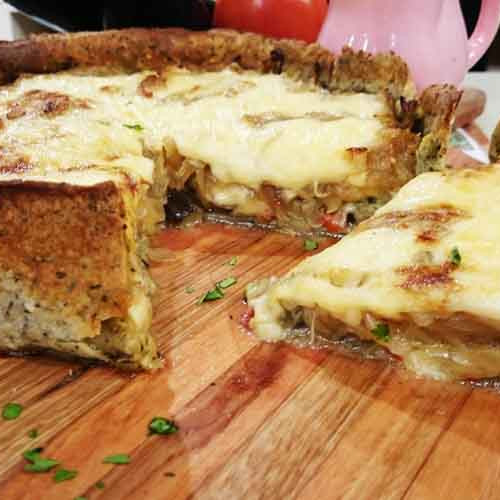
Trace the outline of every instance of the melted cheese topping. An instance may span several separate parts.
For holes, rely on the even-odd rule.
[[[273,341],[283,339],[289,334],[285,320],[287,313],[297,308],[323,311],[350,327],[354,333],[376,340],[370,332],[370,318],[389,323],[428,327],[434,320],[450,318],[457,314],[472,318],[491,329],[487,342],[478,331],[477,324],[469,332],[466,321],[461,324],[467,342],[460,338],[449,340],[450,346],[440,338],[431,338],[424,342],[408,342],[404,326],[393,332],[391,340],[383,345],[404,358],[405,363],[413,370],[437,378],[460,378],[472,376],[491,376],[500,374],[500,357],[496,351],[500,327],[500,203],[500,165],[482,169],[423,174],[404,186],[394,199],[376,212],[374,216],[337,244],[302,262],[283,279],[271,282],[264,293],[254,284],[247,292],[256,314],[251,326],[260,338]],[[472,355],[475,341],[490,356],[496,352],[495,364]],[[454,249],[458,250],[462,261],[456,266],[451,260]]]
[[[166,71],[152,88],[151,97],[145,97],[140,84],[148,77],[154,80],[155,75],[150,72],[111,76],[90,76],[65,73],[25,77],[0,92],[0,116],[4,117],[4,130],[0,133],[1,161],[4,165],[24,159],[41,174],[57,169],[87,169],[122,170],[151,183],[154,165],[149,152],[160,153],[167,138],[174,140],[181,155],[210,165],[213,174],[220,182],[241,184],[254,189],[267,182],[278,187],[299,190],[314,183],[352,182],[358,185],[363,185],[363,162],[355,162],[346,150],[350,148],[369,148],[378,144],[383,125],[378,117],[390,113],[382,96],[363,94],[341,94],[337,95],[294,81],[283,75],[263,75],[252,72],[237,72],[230,69],[214,73],[197,73],[175,68]],[[75,101],[68,109],[58,113],[37,112],[28,106],[25,115],[9,118],[12,103],[19,102],[31,91],[53,92],[68,96]]]

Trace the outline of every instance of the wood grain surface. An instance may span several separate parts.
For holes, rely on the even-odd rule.
[[[331,499],[500,499],[500,395],[496,391],[418,379],[397,367],[326,351],[298,349],[288,345],[259,344],[239,327],[244,285],[261,276],[283,273],[307,255],[300,238],[220,226],[206,226],[184,230],[166,229],[156,239],[152,271],[159,287],[156,299],[154,329],[167,366],[157,373],[128,376],[104,367],[87,368],[75,363],[41,359],[0,359],[0,405],[13,400],[26,408],[18,420],[0,422],[0,499],[72,500],[79,496],[89,499]],[[67,469],[79,470],[76,479],[56,484],[50,474],[30,474],[23,471],[22,451],[39,446],[45,447],[43,454],[61,461]],[[233,275],[239,279],[220,301],[196,305],[197,298],[221,279]],[[181,429],[171,436],[148,436],[147,425],[154,416],[173,418]],[[105,465],[102,458],[113,453],[130,453],[130,465]],[[40,437],[31,440],[27,432],[36,427]],[[238,264],[232,268],[227,261],[238,255]],[[332,243],[322,240],[320,250]],[[98,481],[105,483],[102,489],[95,486]],[[194,293],[185,292],[192,285]]]

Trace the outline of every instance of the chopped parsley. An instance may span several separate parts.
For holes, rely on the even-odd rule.
[[[225,289],[230,287],[237,283],[237,279],[234,277],[229,277],[221,281],[216,284],[216,288],[223,289]]]
[[[237,283],[237,279],[234,277],[229,277],[216,283],[216,284],[214,289],[210,290],[200,297],[197,303],[200,304],[206,302],[218,300],[224,297],[224,293],[223,290],[228,288],[232,286]]]
[[[28,432],[28,437],[32,439],[36,439],[39,435],[39,431],[37,429],[33,429]]]
[[[128,464],[132,461],[131,460],[130,456],[127,454],[116,454],[105,457],[103,460],[103,463],[108,464],[112,464],[119,465]]]
[[[451,250],[450,255],[450,260],[453,265],[458,266],[461,264],[461,259],[462,261],[461,255],[457,247],[455,247]]]
[[[129,129],[134,130],[139,132],[144,130],[144,128],[142,125],[138,124],[123,124],[123,126]]]
[[[189,286],[185,288],[185,291],[187,294],[191,294],[195,292],[195,288],[193,286]]]
[[[166,419],[162,417],[154,417],[151,421],[148,427],[150,432],[150,434],[154,434],[165,435],[176,433],[178,431],[178,427],[174,421]]]
[[[31,462],[24,467],[24,471],[31,472],[42,473],[47,472],[58,465],[59,465],[59,462],[55,460],[49,458],[45,458],[41,456],[42,448],[35,448],[37,449],[30,450],[23,453],[23,457],[29,462]]]
[[[35,461],[40,455],[40,454],[43,450],[44,449],[40,447],[30,450],[29,450],[23,453],[23,457],[27,460],[31,462]]]
[[[17,403],[8,403],[3,407],[2,414],[2,418],[5,420],[14,420],[18,418],[21,414],[23,410],[23,406]]]
[[[388,325],[384,323],[379,323],[378,325],[371,330],[371,333],[378,339],[384,342],[388,342],[390,339],[390,330]]]
[[[307,251],[313,251],[317,249],[318,247],[318,243],[315,241],[310,239],[306,239],[304,242],[304,249]]]
[[[104,489],[105,487],[105,485],[103,481],[101,480],[99,480],[95,485],[96,488],[100,489]]]
[[[73,479],[77,476],[78,472],[79,471],[73,470],[60,469],[55,472],[53,479],[55,483],[57,483]]]
[[[207,292],[203,295],[200,298],[197,303],[201,304],[205,302],[214,301],[220,299],[224,297],[224,293],[220,289],[216,287],[216,288]]]
[[[232,267],[236,266],[238,262],[238,258],[237,256],[233,256],[228,262],[227,264]]]

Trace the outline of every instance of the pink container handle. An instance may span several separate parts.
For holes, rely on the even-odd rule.
[[[491,44],[497,32],[500,22],[500,0],[481,0],[481,9],[478,21],[475,29],[471,37],[468,42],[468,69],[470,69],[482,56]]]

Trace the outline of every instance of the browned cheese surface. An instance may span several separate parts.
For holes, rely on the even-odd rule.
[[[154,331],[165,360],[165,368],[152,374],[124,375],[105,367],[86,368],[76,363],[39,358],[0,358],[0,405],[15,401],[26,407],[18,420],[0,422],[0,499],[71,500],[81,495],[88,500],[103,499],[248,499],[498,499],[500,464],[500,393],[490,390],[417,379],[396,366],[348,357],[335,352],[300,350],[288,345],[259,344],[239,326],[244,285],[257,278],[285,272],[307,255],[302,240],[283,235],[217,226],[207,226],[184,230],[165,230],[156,237],[152,273],[158,284],[155,306]],[[73,480],[55,484],[52,474],[27,474],[21,452],[43,445],[43,455],[59,460],[66,469],[78,469],[78,476]],[[234,275],[238,280],[222,300],[196,305],[197,299],[219,280]],[[157,415],[175,419],[181,431],[169,436],[148,436],[147,425]],[[129,453],[132,461],[129,465],[114,466],[101,463],[105,455]],[[31,440],[27,433],[36,427],[40,437]],[[236,266],[227,265],[233,255],[239,258]],[[318,252],[331,242],[323,241]],[[103,490],[94,485],[103,480]]]

